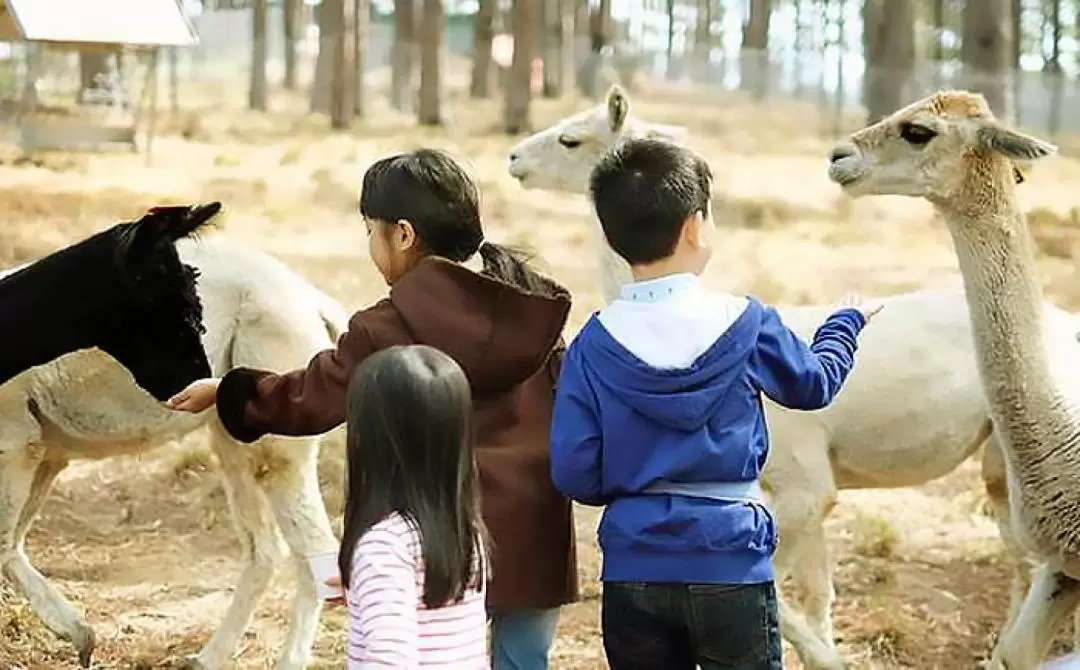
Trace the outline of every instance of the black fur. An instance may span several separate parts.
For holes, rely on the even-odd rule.
[[[197,271],[181,262],[174,241],[195,234],[221,210],[220,202],[199,206],[154,208],[138,221],[121,223],[50,255],[17,272],[0,279],[0,324],[3,328],[4,345],[0,352],[0,384],[24,371],[77,350],[96,347],[109,354],[130,371],[138,385],[162,402],[195,380],[212,374],[200,339],[204,331],[202,307],[196,292]]]

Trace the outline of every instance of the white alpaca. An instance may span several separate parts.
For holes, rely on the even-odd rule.
[[[212,411],[197,416],[168,410],[135,384],[127,370],[96,349],[78,351],[22,374],[0,387],[0,410],[5,418],[0,439],[0,566],[4,575],[18,587],[50,630],[75,644],[83,667],[89,666],[95,638],[84,618],[30,563],[24,551],[25,536],[57,476],[70,461],[142,453],[208,425],[212,450],[220,461],[223,483],[247,562],[224,619],[196,658],[188,664],[193,667],[220,668],[230,659],[283,552],[279,530],[298,567],[298,589],[294,599],[286,642],[276,667],[301,669],[307,663],[316,633],[321,605],[304,555],[336,549],[337,544],[319,491],[316,473],[318,438],[294,439],[269,436],[252,445],[243,445],[229,438]],[[197,242],[183,240],[176,244],[182,260],[200,270],[198,285],[207,330],[203,340],[214,374],[221,375],[234,366],[249,366],[280,371],[303,366],[315,352],[330,347],[347,322],[347,316],[337,303],[276,260],[264,254],[233,247],[212,238]]]
[[[792,644],[804,664],[813,668],[841,668],[844,664],[834,644],[831,615],[835,595],[823,523],[840,489],[909,487],[922,484],[953,471],[985,442],[981,474],[1002,536],[1015,562],[1009,618],[1019,609],[1027,574],[1020,549],[1009,528],[1005,462],[993,436],[985,396],[978,376],[967,306],[963,292],[927,290],[889,297],[885,308],[863,332],[856,366],[835,402],[824,410],[806,413],[787,410],[765,399],[766,416],[773,447],[762,478],[777,519],[781,539],[775,557],[777,584],[790,575],[807,593],[800,614],[786,598],[780,598],[782,636]],[[627,137],[656,136],[680,142],[687,134],[682,127],[655,125],[630,116],[628,96],[617,86],[609,91],[606,103],[570,117],[521,141],[510,153],[509,171],[524,187],[585,193],[590,171],[605,150]],[[630,276],[628,266],[598,237],[598,251],[605,298],[611,301]],[[786,323],[807,340],[833,308],[824,306],[780,306],[779,310]],[[1071,317],[1048,303],[1046,309],[1061,317],[1060,324],[1072,338],[1076,330]]]
[[[885,194],[924,198],[939,211],[951,237],[963,279],[981,381],[1007,465],[1011,527],[1014,535],[1040,563],[1020,612],[1006,622],[988,667],[994,670],[1034,670],[1047,653],[1056,630],[1080,604],[1080,377],[1080,351],[1058,314],[1041,309],[1042,291],[1035,270],[1035,246],[1016,198],[1016,184],[1024,179],[1017,165],[1055,154],[1057,148],[999,124],[983,96],[961,91],[943,91],[913,103],[835,146],[830,156],[829,177],[853,197]]]

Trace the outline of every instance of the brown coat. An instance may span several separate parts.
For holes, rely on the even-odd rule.
[[[315,355],[307,367],[281,375],[238,367],[223,377],[218,392],[218,412],[225,427],[237,439],[250,443],[265,434],[308,435],[323,433],[344,422],[346,385],[354,368],[372,352],[394,345],[421,343],[443,350],[461,364],[472,386],[484,518],[492,539],[493,568],[488,603],[492,609],[549,608],[575,601],[578,595],[575,544],[570,501],[553,487],[550,474],[549,443],[555,380],[565,346],[561,337],[570,307],[569,294],[549,297],[528,293],[448,261],[429,257],[395,283],[387,298],[354,315],[335,348]]]

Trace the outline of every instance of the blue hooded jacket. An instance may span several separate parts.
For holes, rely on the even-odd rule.
[[[769,445],[760,393],[791,409],[814,410],[830,404],[854,364],[857,336],[866,322],[858,310],[844,309],[832,314],[818,330],[810,347],[784,325],[776,311],[751,298],[742,313],[688,368],[650,367],[617,340],[594,314],[569,347],[558,382],[552,429],[552,473],[556,488],[582,504],[606,505],[598,538],[604,555],[602,580],[692,583],[759,583],[773,580],[771,560],[776,544],[776,525],[762,501],[712,499],[695,495],[645,492],[654,483],[699,484],[757,481],[766,460]]]

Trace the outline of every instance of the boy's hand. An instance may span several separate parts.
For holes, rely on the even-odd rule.
[[[842,306],[846,308],[851,308],[860,312],[867,323],[884,308],[884,304],[880,301],[865,301],[856,293],[847,293]]]

